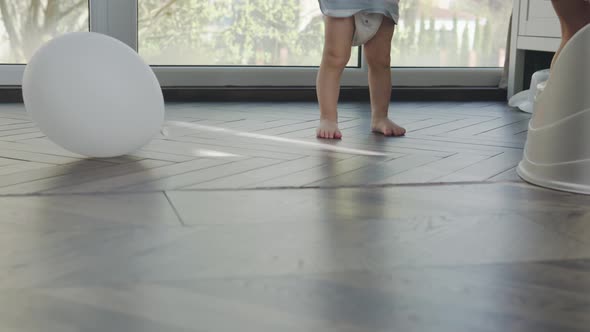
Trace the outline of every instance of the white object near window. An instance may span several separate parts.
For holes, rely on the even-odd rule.
[[[520,6],[521,10],[520,14],[519,29],[519,36],[560,38],[560,26],[551,2],[551,0],[529,0],[527,1],[521,1]]]
[[[508,88],[508,98],[523,90],[524,72],[524,65],[525,52],[529,50],[553,52],[558,50],[561,40],[561,36],[559,20],[553,8],[550,0],[514,0],[513,7],[513,14],[511,42],[510,64]]]

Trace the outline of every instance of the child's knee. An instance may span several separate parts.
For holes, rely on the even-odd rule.
[[[336,68],[344,68],[348,63],[350,59],[350,51],[346,52],[347,51],[341,51],[333,49],[325,49],[323,56],[323,61],[325,65]]]
[[[366,52],[365,55],[367,62],[367,63],[370,68],[377,69],[381,69],[385,68],[386,69],[390,68],[391,62],[391,58],[389,53],[387,52],[378,53],[376,52]]]

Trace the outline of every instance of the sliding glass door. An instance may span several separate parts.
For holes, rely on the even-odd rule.
[[[20,0],[0,0],[0,85],[19,85],[25,62],[40,44],[62,33],[74,31],[95,31],[119,38],[135,49],[153,67],[163,86],[313,86],[323,47],[323,20],[316,0]],[[499,81],[504,57],[511,2],[503,0],[401,0],[401,15],[392,48],[393,81],[396,86],[495,86]],[[367,83],[366,67],[361,48],[355,48],[343,78],[343,85],[364,87]]]
[[[323,22],[316,0],[198,0],[180,1],[138,0],[139,20],[138,24],[139,38],[139,52],[151,65],[200,66],[264,66],[309,67],[318,66],[321,59],[323,36]],[[353,52],[349,66],[356,67],[360,66],[358,52]]]
[[[504,0],[420,0],[406,1],[402,0],[400,4],[401,18],[393,41],[392,58],[394,66],[405,67],[466,67],[471,68],[486,67],[491,68],[503,66],[506,53],[506,46],[510,14],[512,9],[512,2]]]
[[[0,0],[0,85],[20,85],[24,65],[39,46],[62,33],[78,31],[89,31],[89,5],[88,0]]]
[[[80,31],[89,31],[89,9],[87,0],[50,0],[46,1],[36,0],[0,0],[0,15],[1,19],[0,32],[0,64],[25,64],[27,60],[40,45],[56,36],[65,32]]]

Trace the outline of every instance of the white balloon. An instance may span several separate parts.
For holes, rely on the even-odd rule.
[[[72,152],[91,157],[112,157],[124,155],[135,151],[149,142],[161,129],[164,119],[164,102],[162,92],[155,74],[133,49],[116,39],[98,33],[82,32],[67,34],[54,39],[39,49],[31,59],[25,69],[23,80],[23,96],[26,108],[33,120],[47,137],[55,143]]]

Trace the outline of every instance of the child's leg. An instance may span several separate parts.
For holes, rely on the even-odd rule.
[[[384,19],[382,24],[375,36],[370,41],[365,44],[364,49],[365,55],[369,69],[369,81],[371,101],[372,119],[372,130],[387,136],[403,136],[406,130],[388,119],[388,112],[391,95],[391,68],[390,59],[391,43],[395,26],[392,20],[388,19]]]
[[[338,128],[337,106],[340,89],[340,81],[342,73],[350,58],[354,28],[354,18],[339,18],[325,17],[325,42],[322,60],[318,74],[316,87],[321,116],[320,117],[320,124],[317,130],[317,136],[321,138],[340,139],[342,136]]]
[[[565,45],[578,31],[590,23],[590,3],[586,0],[552,0],[554,8],[560,20],[562,33],[562,40],[561,45],[554,58],[553,63]]]

